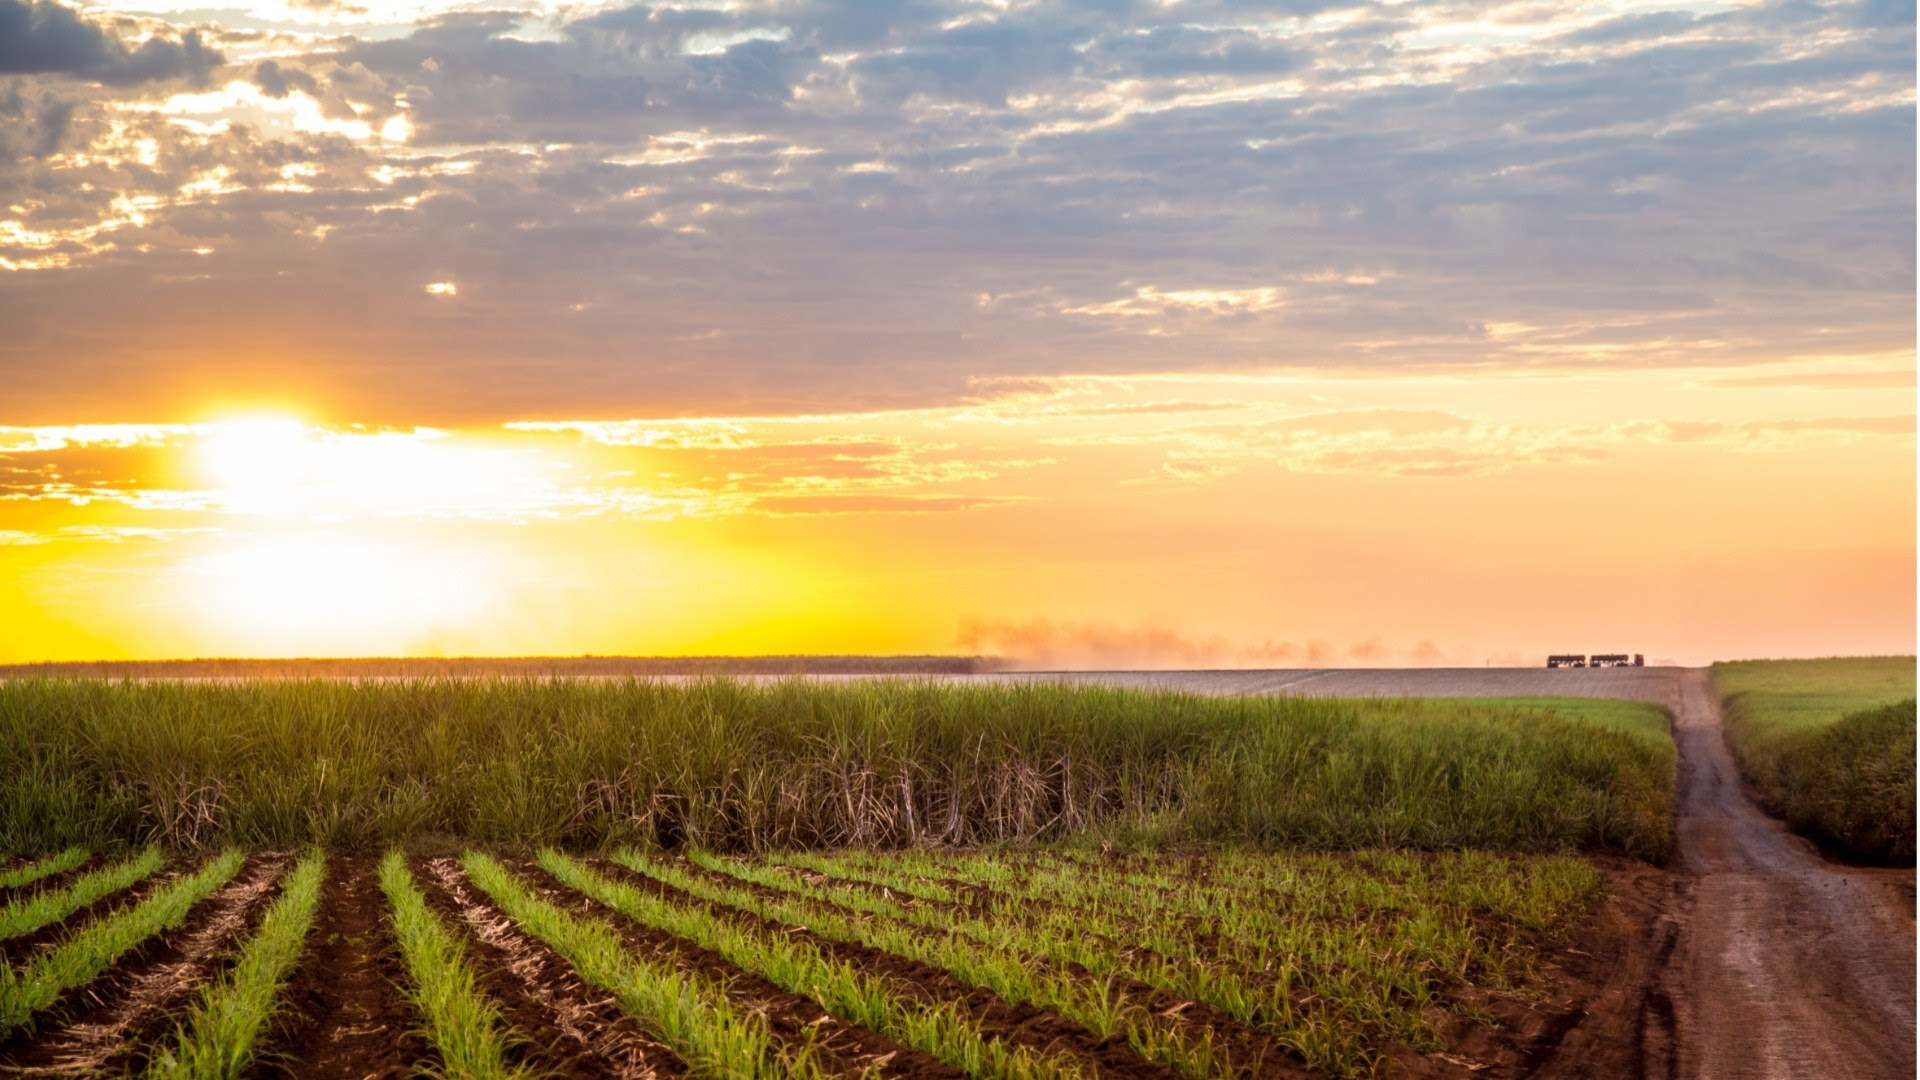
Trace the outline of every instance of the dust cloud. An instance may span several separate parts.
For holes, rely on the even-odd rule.
[[[1129,627],[1107,622],[1061,622],[1047,619],[1015,620],[969,619],[962,623],[955,644],[966,653],[998,657],[1017,669],[1037,670],[1066,669],[1310,667],[1426,666],[1444,663],[1449,657],[1433,642],[1426,639],[1407,649],[1392,648],[1376,636],[1341,646],[1321,639],[1248,641],[1220,635],[1196,636],[1165,626],[1146,624]]]

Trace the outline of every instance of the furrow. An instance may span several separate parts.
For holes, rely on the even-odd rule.
[[[192,907],[181,929],[147,941],[83,991],[91,1004],[78,1010],[71,1020],[35,1039],[5,1061],[8,1071],[32,1075],[76,1074],[133,1071],[146,1051],[142,1040],[163,1033],[171,1012],[180,1007],[226,963],[231,944],[259,917],[287,867],[286,857],[269,855],[255,858],[232,881]]]
[[[635,885],[623,877],[608,877],[552,850],[541,852],[540,863],[563,882],[635,919],[683,937],[794,993],[805,993],[868,1041],[867,1056],[882,1076],[956,1077],[964,1073],[1007,1080],[1043,1077],[1078,1080],[1083,1073],[1070,1062],[1011,1051],[993,1042],[950,1003],[933,1005],[904,998],[890,981],[877,979],[831,957],[816,944],[739,917],[737,912]]]
[[[1255,1074],[1280,1076],[1302,1074],[1305,1060],[1340,1069],[1353,1048],[1279,1038],[1253,1029],[1218,1008],[1132,976],[1114,964],[1095,972],[1074,960],[1048,956],[1035,948],[1042,945],[1003,926],[986,927],[968,920],[942,920],[933,912],[905,912],[882,901],[856,899],[855,893],[812,890],[790,878],[733,861],[700,859],[697,863],[738,879],[771,887],[811,903],[817,916],[823,905],[861,932],[877,925],[895,928],[894,940],[910,941],[916,933],[935,940],[944,963],[971,963],[982,977],[1002,980],[997,989],[1018,987],[1018,993],[1097,1030],[1122,1031],[1143,1056],[1193,1077]],[[1077,939],[1057,944],[1064,949],[1086,944]],[[1311,1034],[1339,1035],[1330,1029],[1316,1028]]]
[[[824,957],[878,983],[910,1009],[953,1008],[957,1020],[983,1042],[1003,1044],[1005,1061],[995,1061],[993,1053],[967,1070],[974,1075],[1029,1076],[1115,1075],[1164,1078],[1170,1074],[1138,1057],[1123,1043],[1102,1039],[1076,1024],[1027,1003],[1016,1005],[983,988],[964,983],[945,970],[857,942],[824,936],[810,929],[769,917],[748,899],[717,893],[698,895],[613,860],[596,859],[591,866],[612,879],[677,904],[696,907],[774,938],[807,944]]]
[[[329,857],[317,921],[310,935],[312,943],[295,966],[281,995],[285,1006],[270,1023],[246,1075],[253,1077],[293,1076],[305,1080],[359,1080],[407,1077],[438,1062],[420,1032],[421,1018],[399,989],[405,978],[371,860],[337,856]]]
[[[938,997],[964,999],[970,1009],[993,1012],[995,999],[1011,1008],[1012,1041],[1022,1045],[1071,1050],[1094,1062],[1101,1071],[1164,1078],[1174,1075],[1168,1060],[1179,1060],[1192,1075],[1225,1076],[1218,1068],[1204,1069],[1192,1053],[1205,1047],[1180,1048],[1113,1037],[1126,1032],[1125,1004],[1109,1000],[1106,993],[1070,976],[1037,973],[1021,960],[989,954],[956,936],[898,924],[882,924],[863,916],[704,868],[694,872],[696,864],[664,865],[627,853],[615,857],[630,868],[660,879],[701,898],[739,906],[779,922],[806,927],[820,937],[870,950],[869,957],[894,956],[902,975],[926,985]]]
[[[847,1023],[809,998],[791,993],[764,977],[735,965],[722,955],[668,931],[639,922],[603,903],[573,890],[536,864],[515,864],[522,877],[542,898],[578,916],[601,920],[618,932],[631,953],[688,972],[716,987],[736,1011],[762,1016],[773,1039],[790,1055],[807,1053],[831,1076],[855,1076],[871,1071],[876,1063],[902,1052],[900,1046]]]
[[[684,1075],[687,1067],[669,1048],[649,1036],[612,1001],[588,987],[550,947],[523,932],[473,888],[455,859],[435,858],[416,864],[430,906],[450,925],[460,928],[482,988],[500,1005],[509,1024],[525,1041],[515,1047],[530,1066],[543,1073],[573,1077],[633,1080]]]
[[[724,988],[699,972],[686,972],[649,954],[654,950],[634,951],[621,933],[597,918],[582,918],[545,899],[500,862],[480,852],[469,852],[461,861],[471,881],[529,934],[542,939],[575,969],[584,981],[607,990],[647,1031],[675,1050],[693,1073],[717,1075],[740,1080],[811,1080],[824,1074],[814,1047],[783,1045],[773,1035],[763,1014],[738,1010],[725,996]]]
[[[246,861],[239,852],[230,850],[212,859],[195,872],[170,883],[136,905],[82,926],[53,947],[37,954],[24,967],[0,969],[0,1026],[12,1040],[18,1040],[31,1020],[60,1001],[64,995],[91,982],[154,935],[183,925],[194,907],[232,878]]]
[[[153,1080],[233,1080],[251,1059],[255,1038],[276,1009],[280,985],[304,948],[313,922],[324,877],[324,857],[312,851],[280,883],[280,893],[240,951],[235,963],[217,983],[208,987],[172,1042],[153,1059],[147,1075]]]
[[[3,955],[11,961],[61,933],[61,926],[87,919],[105,906],[119,906],[124,897],[117,895],[151,877],[163,865],[163,857],[158,850],[149,848],[133,858],[82,876],[65,889],[39,892],[19,899],[0,910],[0,939],[5,939]]]
[[[75,847],[17,867],[0,876],[0,905],[11,905],[33,895],[64,889],[77,879],[97,866],[100,860],[82,848]]]

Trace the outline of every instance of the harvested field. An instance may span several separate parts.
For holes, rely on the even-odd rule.
[[[1600,898],[1602,876],[1575,857],[1413,853],[1146,855],[839,852],[742,859],[623,852],[586,860],[547,850],[534,861],[491,855],[391,857],[384,866],[346,858],[227,855],[183,867],[143,899],[92,919],[7,971],[0,1004],[47,970],[77,973],[0,1042],[0,1070],[21,1075],[104,1075],[357,1077],[405,1075],[824,1078],[1046,1080],[1198,1080],[1369,1075],[1389,1066],[1404,1074],[1521,1076],[1554,1031],[1539,1019],[1573,1014],[1556,958],[1573,954],[1576,930]],[[87,967],[46,961],[125,923]]]

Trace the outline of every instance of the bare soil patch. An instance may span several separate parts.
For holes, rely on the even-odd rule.
[[[367,859],[331,857],[318,916],[304,953],[281,994],[284,1007],[263,1039],[251,1077],[291,1076],[306,1080],[394,1080],[415,1075],[416,1065],[436,1063],[430,1048],[419,1033],[422,1019],[398,989],[406,980],[375,873],[375,863]]]
[[[519,1040],[509,1047],[509,1057],[546,1075],[627,1080],[684,1075],[687,1066],[667,1047],[651,1038],[604,994],[587,986],[548,946],[520,930],[469,883],[455,860],[445,857],[415,861],[414,871],[436,913],[462,935],[483,989],[498,1003]]]

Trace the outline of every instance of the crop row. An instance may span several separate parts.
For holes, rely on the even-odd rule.
[[[13,899],[0,907],[0,1067],[196,1078],[253,1076],[277,1058],[301,1075],[367,1075],[378,1061],[300,1062],[298,1025],[328,1014],[324,984],[299,1008],[287,1003],[320,967],[350,969],[331,949],[395,955],[392,976],[366,983],[425,1037],[397,1065],[423,1073],[470,1078],[661,1073],[757,1080],[854,1076],[1069,1080],[1116,1074],[1158,1080],[1376,1073],[1395,1058],[1446,1051],[1451,1036],[1484,1019],[1489,994],[1524,1003],[1539,946],[1591,904],[1598,880],[1572,858],[1435,855],[1116,857],[1066,853],[802,853],[748,860],[698,854],[670,858],[631,849],[587,859],[548,849],[525,862],[470,849],[456,858],[389,854],[380,862],[224,852],[193,866],[169,866],[156,851],[103,860],[72,851],[4,872]],[[376,905],[379,941],[314,929],[351,903]]]

